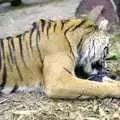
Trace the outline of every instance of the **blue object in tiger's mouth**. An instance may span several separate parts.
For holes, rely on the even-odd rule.
[[[89,75],[88,80],[100,82],[103,82],[105,77],[107,77],[109,80],[109,78],[113,80],[117,79],[116,78],[116,76],[104,71],[99,71],[98,73]]]
[[[104,69],[102,65],[98,64],[100,62],[96,62],[96,64],[92,65],[92,69],[97,71],[93,73],[93,72],[90,74],[89,74],[84,71],[84,67],[79,65],[76,65],[75,70],[74,69],[75,75],[79,78],[81,78],[85,80],[87,79],[91,81],[103,82],[103,81],[112,79],[113,80],[117,79],[117,76],[112,73],[109,71],[108,72],[105,68]]]

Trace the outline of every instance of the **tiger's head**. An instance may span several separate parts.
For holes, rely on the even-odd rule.
[[[98,66],[104,67],[105,59],[106,56],[108,52],[108,48],[109,42],[110,37],[106,31],[105,33],[106,25],[107,25],[106,21],[100,23],[99,27],[93,23],[95,22],[85,20],[81,23],[77,25],[75,26],[78,26],[68,32],[67,36],[70,42],[72,47],[71,47],[75,57],[76,63],[78,65],[82,66],[85,72],[89,74],[91,74],[92,73],[94,68],[95,68],[96,63],[100,65]]]
[[[77,64],[84,66],[84,71],[90,74],[93,72],[93,69],[101,69],[96,67],[98,67],[98,64],[101,68],[106,66],[104,66],[105,64],[105,59],[108,52],[109,44],[109,38],[110,38],[108,34],[101,30],[97,30],[99,31],[96,31],[92,33],[84,40],[83,44],[78,47],[77,51],[78,53]]]

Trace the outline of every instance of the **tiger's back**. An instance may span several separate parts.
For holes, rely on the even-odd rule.
[[[42,79],[42,69],[41,71],[42,65],[42,59],[40,53],[40,48],[39,44],[40,40],[40,34],[36,23],[33,23],[32,28],[28,31],[26,31],[22,34],[12,37],[8,37],[4,39],[0,39],[0,78],[1,82],[0,80],[1,85],[0,86],[1,92],[6,93],[13,92],[17,90],[18,88],[21,89],[25,89],[27,85],[28,86],[31,88],[36,85],[39,85],[40,83],[40,79]],[[21,86],[21,88],[17,87],[20,86]]]

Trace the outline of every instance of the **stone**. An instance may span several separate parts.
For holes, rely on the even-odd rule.
[[[104,6],[103,10],[101,12],[99,19],[103,18],[102,17],[109,20],[109,21],[113,23],[118,21],[117,7],[115,2],[112,1],[114,0],[82,0],[79,4],[76,10],[75,15],[78,19],[82,14],[89,14],[89,10],[90,11],[95,7],[99,5]]]

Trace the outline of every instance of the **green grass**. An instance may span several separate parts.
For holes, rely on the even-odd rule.
[[[114,51],[116,51],[111,57],[111,59],[116,60],[120,62],[120,49],[115,48],[117,49]],[[116,42],[120,42],[120,34],[117,34],[115,35],[111,38],[112,43],[111,41],[111,43],[114,44]]]
[[[120,41],[120,33],[115,35],[111,38],[113,41]]]

